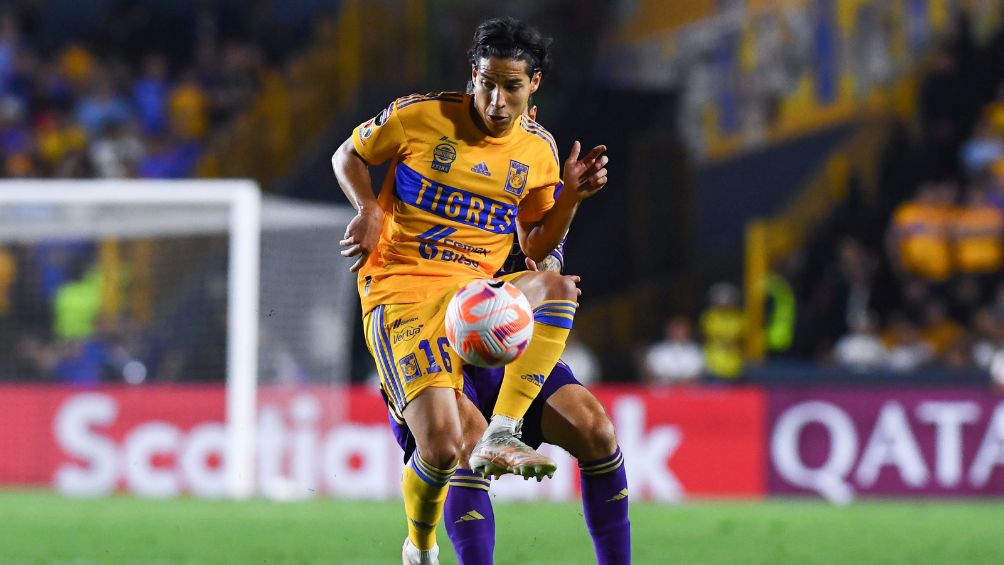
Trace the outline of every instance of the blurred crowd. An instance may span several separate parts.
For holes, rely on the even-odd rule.
[[[35,3],[0,6],[0,163],[3,178],[183,178],[196,176],[208,146],[254,103],[267,71],[281,67],[305,45],[312,24],[302,1],[286,10],[270,3],[230,1],[200,2],[186,0],[172,3],[112,2],[99,6]],[[128,308],[108,304],[108,297],[122,290],[100,266],[101,243],[72,241],[44,241],[32,243],[0,243],[0,338],[8,345],[0,349],[0,379],[49,380],[86,384],[98,382],[218,378],[223,372],[225,345],[224,299],[209,301],[216,307],[190,306],[210,321],[183,343],[162,344]],[[122,280],[141,276],[126,266],[114,277]]]
[[[115,382],[130,383],[217,380],[225,373],[226,327],[225,237],[175,238],[158,246],[159,257],[150,257],[147,275],[133,267],[143,262],[139,255],[150,249],[151,242],[101,242],[52,240],[29,245],[0,246],[0,337],[7,346],[0,348],[0,380],[40,382],[53,381],[82,385]],[[181,260],[188,264],[185,275],[197,274],[199,286],[182,280],[175,266]],[[113,268],[101,263],[101,256],[120,255]]]
[[[920,92],[918,123],[900,123],[879,158],[879,194],[867,194],[853,179],[849,197],[811,237],[809,245],[777,270],[795,286],[799,308],[796,337],[789,353],[859,372],[907,373],[932,369],[958,374],[989,371],[1004,377],[1004,272],[1004,60],[1004,36],[1000,33],[979,45],[963,32],[932,56]]]
[[[0,147],[4,177],[141,178],[182,178],[194,175],[201,150],[213,131],[219,130],[251,103],[258,89],[264,65],[261,49],[250,41],[230,40],[223,44],[201,39],[194,64],[183,66],[172,65],[165,53],[151,52],[140,55],[137,62],[105,57],[86,43],[70,42],[48,57],[38,52],[20,32],[20,25],[13,15],[0,16]]]
[[[975,41],[963,27],[930,56],[919,91],[918,123],[900,123],[878,159],[879,192],[873,195],[852,181],[847,199],[809,237],[807,245],[778,266],[767,282],[767,316],[761,332],[768,363],[792,359],[855,374],[890,373],[905,375],[927,370],[1004,375],[1004,58],[1004,34]],[[180,0],[176,3],[116,2],[90,25],[91,34],[60,34],[46,28],[40,2],[0,11],[0,164],[5,178],[180,178],[195,176],[210,144],[256,101],[267,73],[286,66],[309,34],[309,18],[291,19],[296,9],[280,10],[282,3]],[[225,331],[221,297],[187,296],[187,312],[201,312],[210,323],[179,346],[148,338],[141,312],[107,306],[108,273],[100,270],[101,244],[55,241],[29,245],[0,245],[0,337],[13,347],[0,348],[0,376],[71,382],[169,380],[222,374]],[[738,286],[723,282],[710,285],[704,301],[689,313],[666,320],[662,337],[633,351],[636,374],[647,383],[734,382],[755,368],[745,356],[749,329]],[[584,382],[594,382],[602,372],[596,354],[572,334],[564,358]]]
[[[881,375],[885,378],[912,379],[930,376],[929,382],[986,380],[987,374],[1004,387],[1004,55],[1004,33],[974,37],[971,26],[961,18],[956,29],[928,58],[919,88],[917,121],[898,123],[878,159],[878,192],[866,192],[860,179],[852,178],[848,197],[809,233],[808,243],[776,266],[766,282],[764,327],[757,329],[767,359],[751,364],[745,350],[750,334],[736,288],[720,283],[711,286],[704,312],[695,317],[677,316],[667,322],[663,339],[636,352],[637,373],[648,382],[678,382],[696,379],[727,382],[789,372],[798,378]]]
[[[700,315],[697,333],[688,316],[675,316],[666,322],[662,340],[635,352],[636,367],[643,381],[650,384],[678,384],[703,380],[711,382],[730,382],[741,376],[744,370],[745,340],[747,329],[744,313],[741,309],[738,287],[728,283],[720,282],[711,287],[708,294],[708,308]]]

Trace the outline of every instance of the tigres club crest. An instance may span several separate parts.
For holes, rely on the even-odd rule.
[[[408,382],[420,376],[421,372],[416,355],[413,353],[404,357],[399,360],[399,366],[404,377],[405,382]]]
[[[509,167],[507,179],[505,187],[505,191],[520,197],[527,182],[529,166],[511,159]]]

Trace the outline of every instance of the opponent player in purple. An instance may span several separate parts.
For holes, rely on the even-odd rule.
[[[560,361],[548,376],[540,393],[530,406],[523,420],[521,440],[535,449],[542,443],[557,445],[578,459],[584,518],[593,542],[598,565],[625,565],[631,562],[630,533],[627,480],[622,453],[618,446],[613,425],[599,401],[576,379],[568,365]],[[451,478],[444,511],[446,529],[461,565],[492,565],[495,540],[494,514],[489,494],[490,480],[470,470],[467,458],[472,447],[483,434],[501,387],[504,370],[464,366],[464,397],[459,401],[464,433],[464,450],[458,467]],[[392,429],[408,460],[414,448],[414,440],[404,423],[389,417]],[[511,272],[524,263],[531,270],[538,270],[538,266],[523,256],[517,243],[501,274]],[[563,243],[540,264],[539,270],[560,271],[563,265]]]

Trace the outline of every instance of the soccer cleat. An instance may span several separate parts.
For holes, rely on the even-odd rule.
[[[556,463],[542,455],[520,440],[519,425],[514,430],[500,429],[483,436],[474,447],[469,459],[471,470],[485,477],[492,476],[497,478],[510,472],[527,480],[533,476],[539,483],[545,476],[551,478],[556,470]]]
[[[406,538],[402,548],[402,561],[403,565],[439,565],[438,555],[439,551],[438,545],[428,550],[421,550],[416,547],[410,542],[410,538]]]

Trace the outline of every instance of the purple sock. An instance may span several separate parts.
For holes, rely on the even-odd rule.
[[[582,500],[586,525],[593,540],[598,565],[625,565],[631,563],[630,526],[628,515],[628,495],[627,480],[622,453],[618,447],[612,455],[595,461],[579,462]]]
[[[447,532],[458,558],[460,565],[491,565],[493,561],[493,553],[495,541],[495,521],[489,493],[489,480],[484,478],[468,469],[458,468],[451,477],[444,510],[444,521]]]

